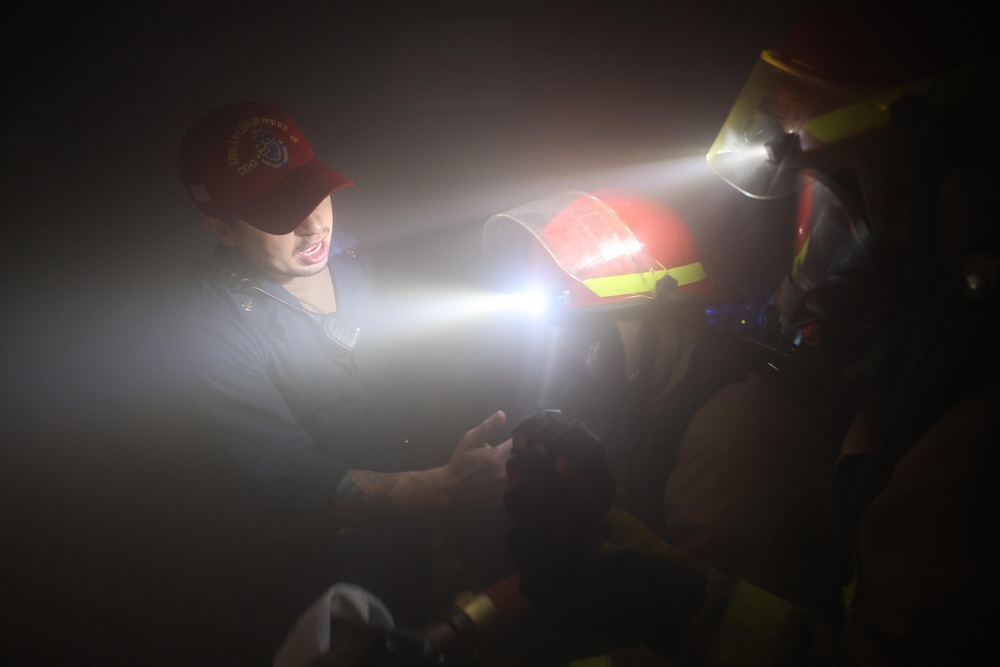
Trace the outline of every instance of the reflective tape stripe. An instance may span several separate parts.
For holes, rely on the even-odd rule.
[[[804,129],[825,144],[833,143],[888,124],[890,120],[890,105],[908,92],[925,92],[930,86],[932,79],[926,79],[916,83],[891,90],[880,95],[857,102],[816,117],[806,123]]]
[[[588,279],[581,281],[586,287],[600,297],[653,293],[657,282],[665,275],[669,275],[675,279],[680,286],[706,279],[707,275],[701,263],[696,262],[685,266],[647,272]]]
[[[825,144],[833,143],[888,124],[891,120],[890,105],[907,93],[929,93],[932,106],[939,108],[959,104],[979,93],[995,87],[1000,77],[1000,56],[991,54],[983,58],[937,77],[932,76],[853,103],[816,117],[805,123],[804,129]],[[859,94],[847,88],[840,87],[783,63],[774,52],[764,51],[761,56],[764,61],[784,72],[845,98],[860,98]]]
[[[807,237],[800,250],[793,259],[791,273],[791,277],[794,278],[797,276],[799,270],[804,262],[807,255],[810,243],[811,237]]]
[[[715,665],[739,665],[743,667],[771,664],[776,646],[792,607],[790,603],[770,593],[741,580],[735,586],[723,615],[723,619],[710,653],[710,664]]]

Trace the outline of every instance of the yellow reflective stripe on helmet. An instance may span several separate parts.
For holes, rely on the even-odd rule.
[[[805,123],[804,129],[825,144],[833,143],[888,124],[890,120],[890,105],[908,92],[922,92],[928,90],[933,79],[928,78],[916,83],[891,90],[877,96],[865,99],[816,117]]]
[[[805,124],[805,129],[821,141],[828,144],[859,134],[867,130],[886,125],[890,121],[889,106],[907,92],[930,93],[932,105],[936,107],[948,107],[962,102],[978,93],[997,85],[1000,56],[992,54],[982,59],[936,77],[932,76],[851,105],[846,106],[813,119]],[[768,61],[794,73],[771,56]]]
[[[657,282],[665,275],[669,275],[675,279],[680,286],[706,279],[707,275],[701,263],[697,262],[684,266],[647,272],[588,279],[581,281],[586,287],[600,297],[618,296],[630,294],[639,294],[654,293]]]
[[[771,664],[777,643],[792,608],[791,603],[744,581],[738,581],[735,586],[723,615],[722,623],[718,631],[710,653],[710,664],[715,665],[739,665],[743,667]]]

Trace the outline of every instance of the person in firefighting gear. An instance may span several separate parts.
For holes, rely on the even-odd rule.
[[[490,218],[484,231],[485,250],[499,273],[520,279],[519,289],[542,288],[555,293],[557,303],[548,321],[553,337],[527,365],[531,369],[556,367],[536,400],[585,421],[604,441],[617,483],[616,505],[630,512],[662,537],[670,536],[677,546],[715,566],[734,571],[800,600],[812,599],[814,574],[829,546],[825,488],[846,423],[831,370],[793,355],[777,331],[733,328],[718,313],[739,313],[736,297],[708,278],[690,227],[674,209],[658,199],[618,187],[589,194],[570,190]],[[721,471],[742,470],[747,479],[768,478],[766,495],[751,484],[732,484]],[[666,488],[682,489],[681,502],[675,503]],[[741,444],[738,452],[729,451],[734,440]]]
[[[709,164],[728,182],[752,198],[799,194],[799,240],[789,282],[776,298],[775,326],[803,345],[831,336],[834,349],[866,366],[863,340],[878,346],[874,325],[881,327],[892,350],[877,363],[876,380],[847,430],[828,488],[834,533],[828,572],[838,605],[800,605],[740,575],[712,569],[705,573],[699,606],[677,615],[664,611],[651,639],[671,638],[656,647],[680,663],[727,665],[806,664],[897,665],[924,664],[995,664],[999,552],[992,534],[998,518],[996,433],[1000,427],[1000,353],[995,339],[1000,317],[1000,221],[991,191],[1000,176],[995,125],[1000,86],[1000,62],[986,16],[970,7],[922,13],[894,1],[814,5],[777,51],[764,51],[708,155]],[[635,563],[615,563],[615,552],[600,548],[590,568],[552,564],[522,587],[528,597],[552,605],[553,613],[591,614],[592,628],[632,623],[569,593],[599,578],[617,583],[620,599],[653,597],[673,609],[683,592],[671,578],[692,573],[687,567],[663,560],[643,562],[658,575],[629,581]],[[822,226],[839,220],[850,237],[826,247]],[[817,283],[807,280],[812,252],[827,256]],[[531,552],[516,555],[525,573],[548,559]],[[731,479],[766,491],[769,480]]]
[[[734,297],[707,276],[694,236],[676,210],[652,196],[617,188],[588,193],[571,189],[490,217],[483,230],[483,247],[488,266],[506,291],[541,294],[548,306],[527,338],[523,382],[516,387],[526,413],[554,407],[573,417],[582,419],[601,436],[620,487],[627,474],[629,450],[651,401],[670,392],[694,342],[706,331],[706,307],[734,301]]]
[[[528,571],[518,572],[478,593],[471,591],[420,628],[400,626],[377,597],[354,585],[334,584],[303,614],[274,660],[274,667],[425,665],[469,666],[480,664],[553,665],[590,657],[610,642],[605,632],[593,632],[587,615],[548,614],[544,594],[530,596],[544,606],[536,610],[521,591],[522,581],[530,587],[537,579],[532,568],[549,566],[527,558]],[[615,484],[603,444],[583,422],[567,418],[558,410],[544,410],[529,416],[510,429],[513,443],[504,504],[513,521],[505,542],[512,553],[542,554],[553,563],[590,567],[604,559],[595,557],[598,544],[615,551],[615,562],[629,562],[629,577],[659,576],[645,565],[647,556],[671,560],[691,568],[690,574],[676,577],[673,582],[687,592],[676,596],[679,608],[700,603],[702,568],[665,545],[642,524],[613,508]],[[613,643],[631,642],[662,623],[664,610],[672,607],[650,597],[621,600],[610,583],[598,578],[583,589],[568,593],[619,607],[617,613],[634,621],[618,627]]]

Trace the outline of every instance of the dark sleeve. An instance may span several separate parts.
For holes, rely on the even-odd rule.
[[[861,666],[906,665],[974,665],[995,663],[996,600],[1000,593],[996,568],[1000,553],[992,532],[997,523],[996,434],[1000,426],[1000,385],[995,384],[961,402],[919,438],[894,468],[887,486],[878,494],[863,516],[859,538],[859,574],[844,593],[847,605],[843,623],[831,622],[815,609],[799,607],[749,583],[718,575],[709,578],[707,601],[690,634],[686,652],[697,664],[728,665],[839,665],[834,656],[841,653],[845,664]]]
[[[346,473],[346,466],[318,452],[311,437],[297,422],[268,373],[265,351],[238,319],[205,310],[192,317],[187,330],[188,400],[203,437],[222,454],[223,460],[231,463],[236,487],[233,491],[240,496],[248,511],[259,520],[288,527],[312,528],[319,524],[332,524],[333,499],[339,482]]]
[[[998,459],[997,433],[1000,428],[1000,383],[995,382],[960,402],[926,431],[896,464],[886,487],[874,500],[863,516],[859,535],[859,578],[847,621],[848,652],[856,664],[988,664],[996,661],[995,631],[997,616],[995,609],[999,588],[996,566],[1000,559],[1000,547],[994,537],[1000,504],[996,475]]]

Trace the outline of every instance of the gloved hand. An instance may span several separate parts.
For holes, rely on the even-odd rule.
[[[567,420],[558,410],[546,410],[526,418],[511,429],[512,448],[506,467],[507,489],[503,496],[504,505],[519,531],[534,534],[568,546],[582,540],[589,543],[599,536],[595,531],[614,500],[616,489],[603,446],[597,437],[582,422]]]
[[[628,514],[614,508],[605,518],[604,527],[610,534],[604,543],[584,549],[566,547],[540,535],[514,529],[509,533],[506,546],[520,569],[522,591],[538,613],[576,632],[604,638],[608,650],[633,647],[642,641],[662,655],[669,656],[676,652],[691,622],[701,608],[705,597],[705,567],[686,559]]]
[[[611,507],[616,489],[601,442],[583,424],[567,420],[557,411],[546,411],[529,417],[512,429],[513,447],[507,466],[509,486],[503,500],[515,524],[507,536],[506,547],[520,569],[520,589],[538,612],[572,632],[604,637],[607,649],[631,647],[641,641],[665,655],[672,654],[704,601],[705,568],[688,560],[629,514]]]

